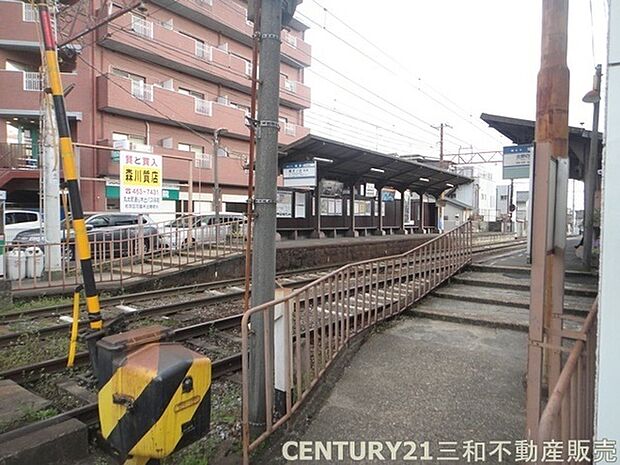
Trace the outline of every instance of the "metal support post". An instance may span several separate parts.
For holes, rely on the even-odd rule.
[[[405,197],[406,189],[402,189],[404,190],[399,191],[401,195],[400,214],[400,223],[399,228],[396,233],[402,235],[406,234],[405,227],[404,229],[405,218],[405,214],[406,206]]]
[[[377,196],[378,198],[377,203],[378,227],[376,231],[375,229],[374,235],[381,236],[385,234],[383,228],[383,213],[382,196],[382,192],[383,186],[379,185],[377,188]]]
[[[213,205],[215,213],[215,236],[216,250],[219,246],[220,219],[221,203],[221,193],[219,185],[219,159],[220,135],[227,132],[227,128],[219,128],[214,131],[213,142],[214,155],[213,170],[214,179],[213,198]]]
[[[417,192],[417,193],[419,197],[419,213],[418,211],[419,217],[420,233],[424,234],[424,220],[425,222],[424,213],[424,193],[423,191],[421,192]]]
[[[592,258],[595,200],[595,194],[597,185],[598,173],[598,129],[599,123],[600,91],[602,75],[602,66],[597,64],[595,73],[593,90],[584,97],[584,101],[593,103],[593,121],[590,139],[590,146],[585,173],[584,198],[584,220],[583,243],[583,264],[588,268],[592,268]]]
[[[350,218],[349,229],[346,234],[347,237],[357,237],[358,233],[355,228],[356,228],[355,223],[355,189],[356,183],[354,182],[350,184],[349,211]]]
[[[541,411],[541,392],[544,381],[543,365],[545,364],[549,392],[555,386],[560,370],[561,353],[556,349],[543,349],[545,343],[550,347],[561,347],[561,318],[563,310],[564,280],[564,252],[566,237],[566,216],[568,165],[568,115],[569,71],[567,65],[568,0],[543,0],[541,66],[538,77],[536,140],[533,180],[532,232],[533,230],[527,385],[527,433],[529,437],[536,437]]]
[[[260,70],[258,96],[258,113],[255,206],[256,215],[253,242],[252,285],[251,302],[253,307],[273,300],[275,293],[276,249],[276,212],[279,98],[280,66],[280,36],[282,16],[282,0],[262,0],[260,16]],[[269,313],[260,312],[253,314],[250,320],[252,334],[249,349],[250,384],[249,419],[251,426],[251,434],[255,437],[266,429],[266,416],[273,413],[266,411],[266,396],[273,396],[273,392],[266,392],[266,360],[265,353],[273,354],[272,348],[266,348],[265,344],[273,345],[273,338],[264,336],[273,333],[273,308]],[[267,322],[262,316],[267,314]]]
[[[314,204],[315,216],[315,229],[311,234],[311,238],[324,238],[325,234],[321,232],[321,194],[320,189],[321,181],[319,180],[314,190],[314,198],[315,206]]]

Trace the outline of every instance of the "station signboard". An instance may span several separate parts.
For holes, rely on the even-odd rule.
[[[161,156],[147,153],[127,151],[122,150],[120,154],[120,212],[141,213],[156,213],[162,210],[162,193],[163,161]]]
[[[533,155],[534,149],[532,144],[528,144],[524,145],[508,146],[503,148],[503,179],[525,179],[529,178],[530,168],[530,164],[533,159]]]
[[[300,162],[294,162],[283,164],[283,182],[285,187],[315,187],[317,184],[317,166],[316,161],[302,161]]]

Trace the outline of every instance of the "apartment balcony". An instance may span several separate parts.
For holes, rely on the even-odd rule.
[[[178,121],[200,131],[211,131],[219,127],[227,127],[231,133],[241,137],[249,137],[249,132],[245,124],[245,111],[209,101],[201,100],[150,84],[139,83],[128,79],[111,75],[101,75],[97,79],[98,110],[167,124],[175,124],[169,120]]]
[[[305,127],[290,123],[285,123],[281,125],[279,133],[279,143],[283,145],[287,145],[309,134],[311,129]]]
[[[128,14],[100,28],[98,38],[100,44],[104,47],[190,75],[226,86],[250,94],[251,84],[251,67],[249,62],[218,48],[179,33],[158,23]],[[309,98],[310,89],[302,84],[281,80],[281,100],[283,104],[298,109],[310,108]]]
[[[0,188],[5,186],[11,181],[15,179],[39,179],[39,168],[38,159],[33,153],[33,148],[31,144],[23,144],[0,142]]]
[[[311,104],[311,91],[310,87],[303,84],[303,83],[287,79],[282,76],[280,78],[280,95],[281,101],[287,102],[291,106],[298,109],[303,109],[310,108]]]
[[[39,45],[38,35],[37,11],[30,4],[19,1],[0,0],[0,9],[2,12],[2,21],[0,21],[0,48],[28,51],[39,51]]]
[[[224,35],[251,47],[252,41],[253,27],[252,23],[246,21],[247,14],[245,8],[225,0],[180,0],[173,2],[166,0],[153,0],[152,3],[189,19],[210,29],[220,32]],[[282,61],[296,67],[305,67],[311,65],[311,46],[298,37],[295,42],[291,39],[287,41],[283,36]]]
[[[42,85],[39,73],[35,72],[27,72],[4,70],[0,70],[0,116],[29,116],[38,117],[39,114]],[[68,114],[70,118],[74,118],[81,119],[81,113],[74,112],[70,111],[77,106],[77,97],[71,93],[67,97],[67,104]],[[61,78],[64,86],[71,84],[76,82],[77,75],[72,73],[61,73]]]
[[[202,155],[202,160],[198,160],[193,152],[182,151],[161,146],[158,141],[154,141],[159,145],[153,145],[153,153],[162,156],[164,177],[166,181],[188,182],[191,170],[194,183],[209,184],[214,183],[213,170],[214,159],[211,154]],[[244,161],[237,157],[220,157],[218,158],[219,178],[219,183],[229,185],[247,186],[248,174],[244,169]],[[98,163],[98,174],[110,176],[119,176],[119,161],[114,158],[110,150],[100,150],[97,157]],[[112,141],[108,140],[97,141],[101,146],[112,146]],[[205,146],[210,149],[209,144],[205,140]]]

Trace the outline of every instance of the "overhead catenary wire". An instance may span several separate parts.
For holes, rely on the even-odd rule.
[[[412,84],[416,89],[429,98],[447,109],[485,135],[501,143],[501,140],[484,129],[478,126],[471,121],[471,115],[468,115],[469,112],[464,109],[451,99],[418,77],[420,83],[424,82],[426,86],[468,116],[464,117],[424,91],[418,86]],[[324,11],[326,15],[328,14],[335,19],[342,25],[376,50],[380,52],[380,56],[385,56],[407,73],[411,73],[409,69],[387,51],[368,39],[368,37],[360,32],[315,0],[311,0]],[[327,30],[326,26],[322,26],[315,21],[300,13],[300,14],[316,24],[322,29]],[[385,65],[374,59],[373,61],[380,66],[386,68]],[[354,49],[366,56],[366,53],[353,46]],[[339,36],[334,34],[339,40]]]

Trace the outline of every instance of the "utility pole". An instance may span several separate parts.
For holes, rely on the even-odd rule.
[[[561,357],[561,340],[564,286],[564,262],[566,235],[566,212],[568,181],[568,118],[569,72],[567,65],[568,13],[568,0],[543,0],[541,62],[538,80],[533,187],[532,226],[532,257],[528,357],[526,434],[531,438],[537,435],[541,411],[541,396],[542,386],[546,377],[549,393],[553,390],[559,377]]]
[[[60,184],[58,146],[58,132],[53,107],[52,96],[46,93],[43,99],[44,112],[42,112],[43,142],[42,173],[43,181],[43,203],[44,221],[43,225],[46,247],[45,253],[46,259],[46,268],[53,272],[61,271],[61,245],[60,202]]]
[[[437,127],[433,127],[440,130],[440,141],[439,166],[442,170],[445,168],[444,163],[444,127],[452,128],[453,127],[443,122]],[[444,228],[444,215],[445,199],[444,194],[442,191],[438,204],[438,217],[437,226],[439,230],[443,232]]]
[[[593,89],[584,96],[583,101],[587,103],[593,103],[593,121],[590,142],[590,146],[585,175],[584,198],[584,216],[583,249],[583,263],[589,270],[592,266],[593,228],[594,224],[595,194],[597,184],[598,156],[598,132],[600,100],[600,93],[602,74],[602,67],[599,63],[595,69]]]
[[[213,175],[214,174],[213,204],[215,212],[215,222],[216,226],[215,228],[216,250],[219,245],[220,215],[221,205],[221,196],[219,184],[219,153],[220,143],[219,139],[221,134],[227,132],[227,128],[219,128],[214,131],[213,143],[214,153]]]
[[[262,0],[260,12],[260,67],[257,118],[257,141],[255,205],[255,227],[253,241],[252,286],[251,301],[252,307],[274,300],[275,292],[276,252],[275,248],[276,230],[276,207],[278,158],[280,43],[280,35],[282,24],[282,0]],[[249,415],[252,436],[255,437],[263,432],[266,426],[266,415],[272,415],[266,409],[266,395],[272,396],[273,392],[266,393],[265,378],[265,343],[270,345],[268,353],[273,357],[273,308],[267,314],[260,312],[253,314],[250,319],[251,329],[251,337],[249,343],[250,390],[249,405]]]

